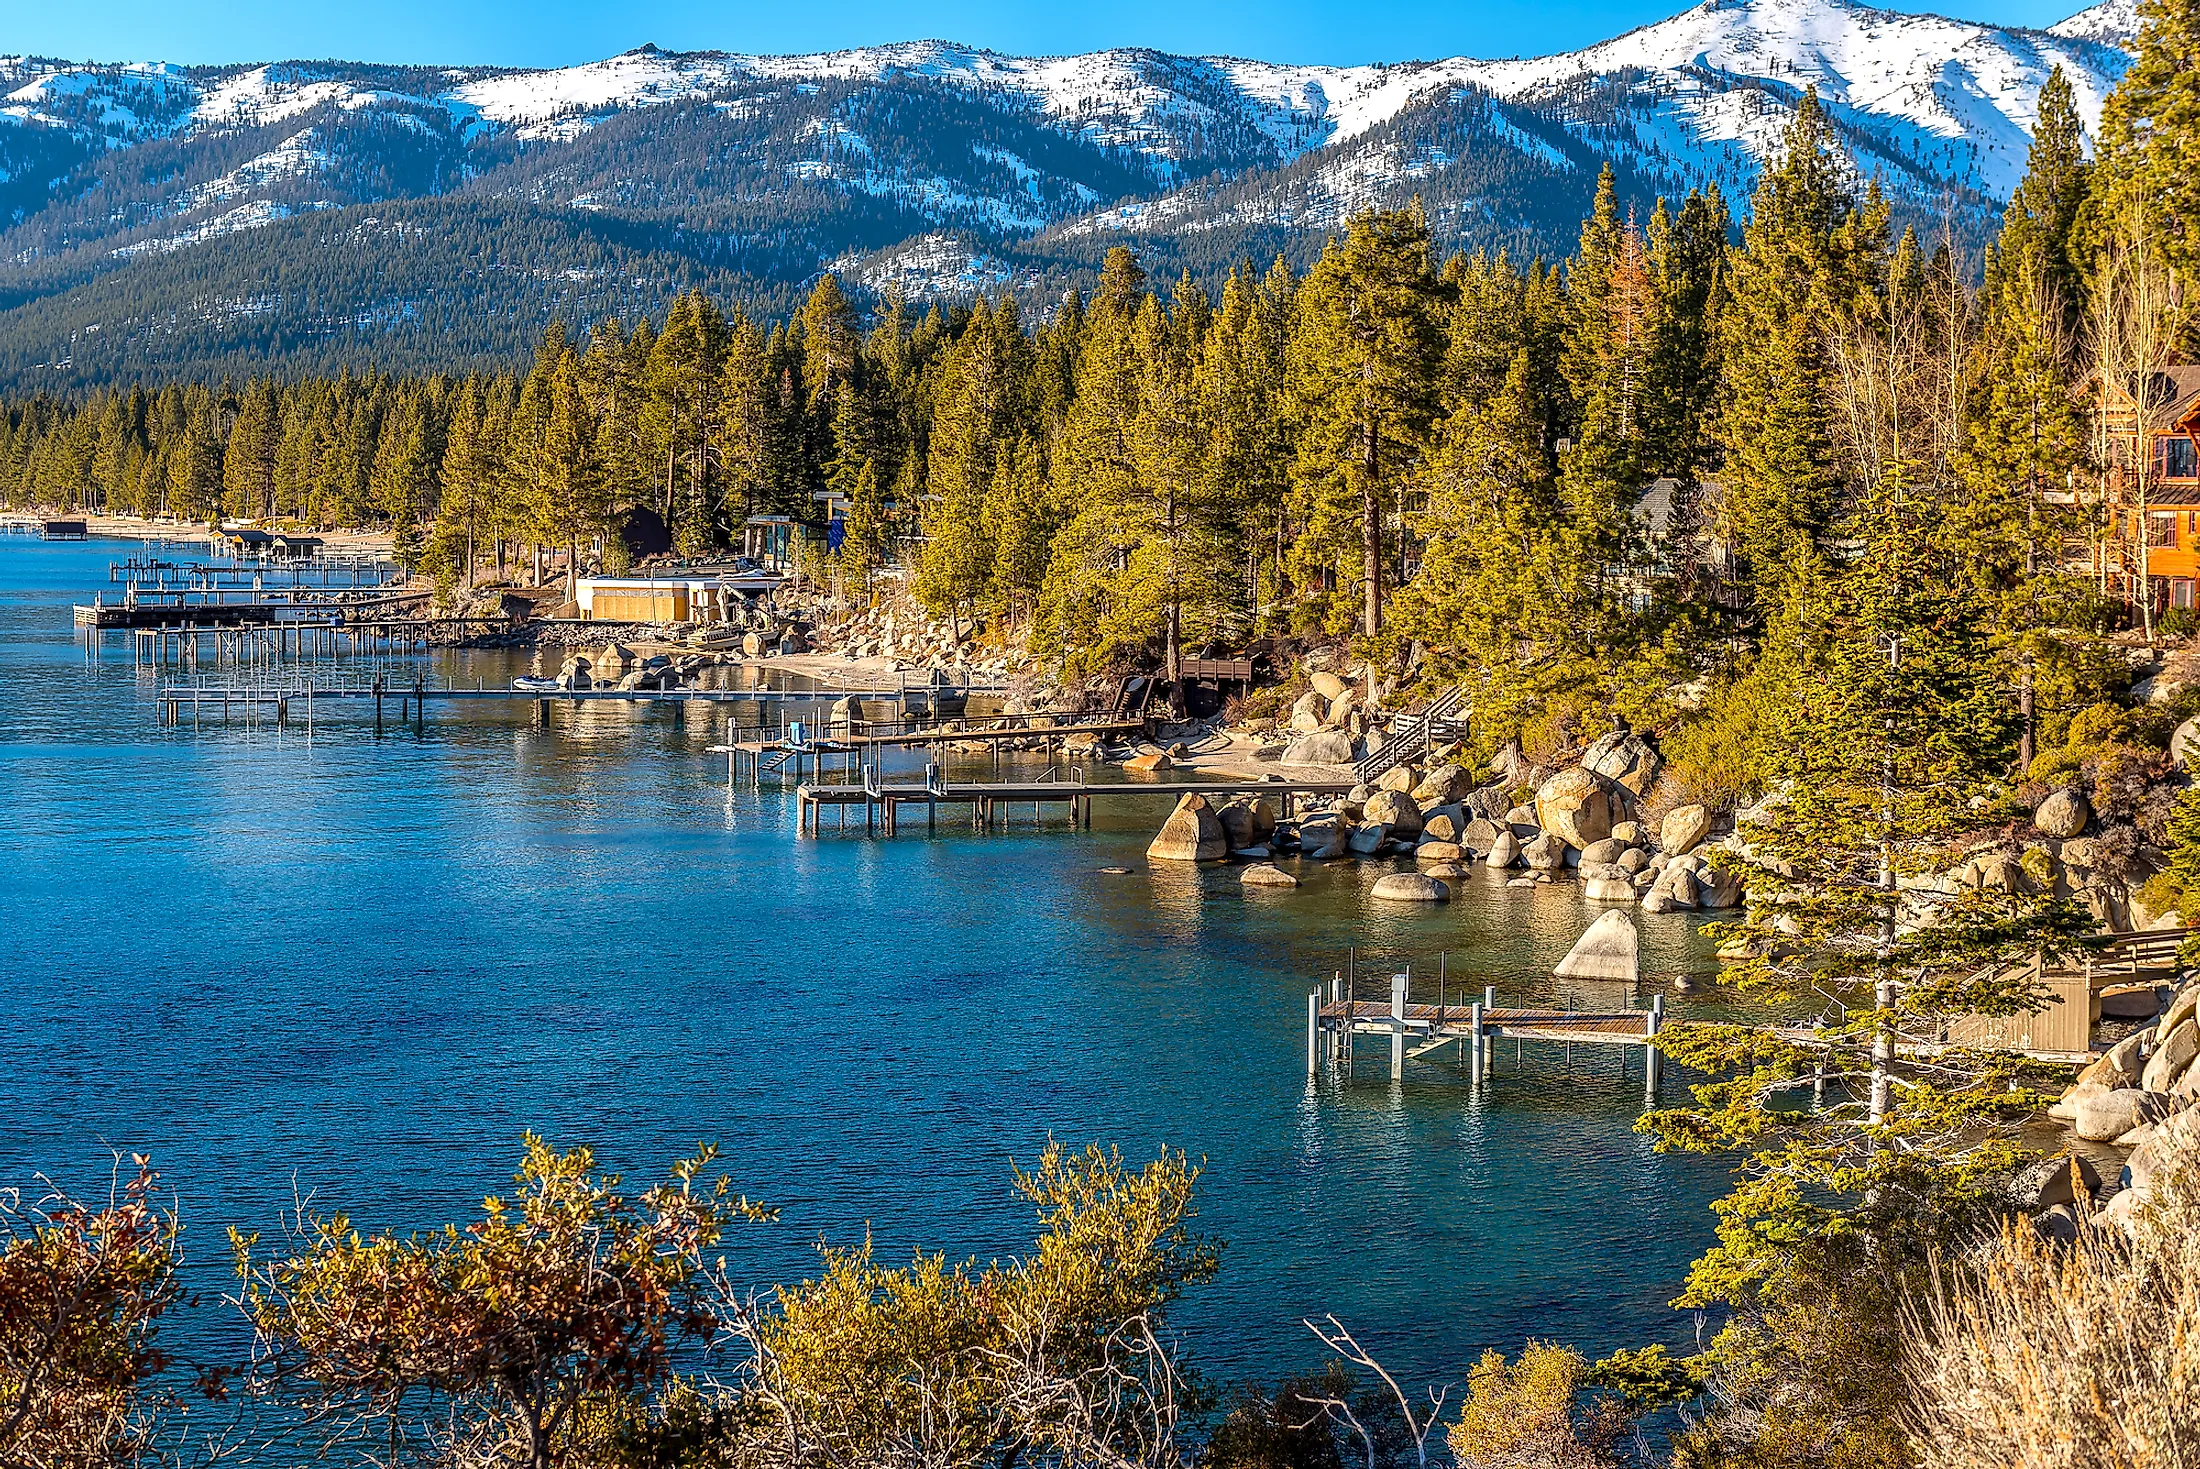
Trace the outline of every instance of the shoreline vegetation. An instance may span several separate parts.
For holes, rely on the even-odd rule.
[[[750,526],[837,508],[837,546],[797,545],[795,584],[749,634],[798,658],[984,673],[1027,710],[1076,710],[1131,677],[1158,691],[1155,740],[1124,763],[1158,771],[1223,733],[1253,762],[1359,770],[1414,718],[1456,706],[1465,723],[1289,831],[1257,802],[1174,812],[1148,860],[1413,858],[1399,897],[1437,897],[1475,864],[1582,887],[1615,915],[1708,906],[1735,987],[1819,1010],[1810,1030],[1686,1022],[1658,1030],[1658,1050],[1695,1073],[1687,1100],[1639,1119],[1656,1148],[1730,1158],[1734,1182],[1673,1305],[1703,1322],[1695,1353],[1649,1347],[1590,1364],[1560,1343],[1506,1343],[1446,1394],[1392,1381],[1349,1323],[1315,1322],[1315,1375],[1217,1400],[1175,1355],[1167,1307],[1219,1266],[1189,1225],[1196,1168],[1053,1150],[1017,1179],[1041,1223],[1030,1255],[992,1264],[826,1251],[816,1280],[737,1302],[715,1289],[722,1236],[761,1221],[697,1156],[642,1194],[531,1138],[513,1197],[435,1235],[359,1238],[340,1215],[234,1243],[255,1356],[207,1368],[204,1403],[251,1404],[357,1462],[886,1466],[1602,1466],[2186,1466],[2199,1459],[2200,943],[2119,985],[2095,980],[2133,930],[2183,935],[2200,910],[2200,486],[2191,457],[2200,406],[2200,0],[2142,0],[2138,54],[2089,141],[2059,72],[2044,86],[2027,172],[1982,260],[1906,231],[1841,155],[1838,126],[1810,91],[1739,219],[1714,188],[1678,201],[1620,201],[1608,174],[1568,260],[1437,259],[1418,208],[1354,217],[1306,272],[1245,262],[1216,293],[1150,282],[1130,249],[1111,251],[1092,291],[1027,324],[1011,299],[864,312],[826,275],[796,317],[769,324],[691,293],[659,321],[551,329],[524,372],[139,387],[9,404],[0,419],[0,496],[10,502],[377,529],[444,609],[515,597],[554,617],[585,570],[730,556]],[[145,1172],[102,1207],[12,1205],[0,1293],[0,1466],[175,1461],[195,1454],[157,1323],[175,1309],[175,1224]],[[2044,1112],[2087,1142],[2044,1156],[2022,1138]],[[1201,674],[1206,658],[1251,662],[1249,686]],[[2043,1047],[2023,1038],[2059,1020],[2077,1040]]]

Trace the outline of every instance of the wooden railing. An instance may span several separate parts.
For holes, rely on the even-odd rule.
[[[1453,717],[1465,700],[1465,688],[1455,685],[1440,694],[1421,711],[1406,714],[1380,748],[1357,763],[1354,771],[1361,783],[1371,783],[1400,764],[1431,749],[1440,740],[1463,736],[1467,728],[1467,720]]]

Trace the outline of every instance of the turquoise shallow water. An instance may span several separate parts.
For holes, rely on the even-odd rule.
[[[1195,1359],[1221,1378],[1277,1374],[1319,1360],[1300,1318],[1330,1311],[1412,1376],[1456,1378],[1485,1346],[1556,1337],[1594,1351],[1693,1331],[1663,1304],[1708,1238],[1720,1163],[1658,1157],[1629,1129],[1643,1102],[1639,1060],[1624,1079],[1611,1052],[1501,1054],[1495,1084],[1475,1098],[1454,1063],[1412,1063],[1400,1085],[1371,1044],[1350,1083],[1304,1077],[1305,989],[1358,944],[1366,974],[1438,960],[1526,1001],[1594,912],[1570,888],[1522,895],[1479,882],[1435,912],[1375,911],[1361,901],[1377,870],[1310,868],[1296,893],[1245,893],[1230,871],[1148,872],[1142,847],[1166,808],[1101,809],[1091,833],[1019,817],[1007,833],[794,840],[792,799],[773,788],[729,795],[704,722],[597,704],[536,731],[527,706],[431,714],[419,734],[322,707],[313,740],[234,727],[162,728],[125,642],[87,651],[67,618],[125,548],[0,539],[0,1071],[0,1184],[43,1170],[79,1187],[103,1184],[108,1146],[151,1152],[177,1190],[202,1283],[221,1280],[224,1226],[270,1229],[295,1188],[380,1229],[460,1219],[505,1180],[527,1128],[651,1178],[700,1139],[716,1140],[741,1189],[782,1207],[783,1222],[737,1235],[730,1258],[759,1283],[802,1275],[818,1239],[990,1255],[1030,1237],[1007,1171],[1053,1137],[1204,1157],[1202,1226],[1228,1242],[1221,1278],[1189,1297],[1180,1315]],[[1652,976],[1712,968],[1689,919],[1643,918]],[[503,657],[455,654],[430,665],[432,677],[502,679]],[[228,1330],[211,1306],[198,1331]]]

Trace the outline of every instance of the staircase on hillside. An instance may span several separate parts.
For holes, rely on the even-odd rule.
[[[1465,737],[1470,720],[1460,712],[1465,700],[1465,689],[1454,684],[1420,709],[1401,716],[1378,749],[1356,763],[1355,772],[1360,783],[1370,784],[1395,767],[1425,753],[1437,745]]]

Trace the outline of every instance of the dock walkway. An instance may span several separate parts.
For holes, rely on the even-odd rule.
[[[1350,1073],[1355,1038],[1364,1035],[1386,1036],[1391,1042],[1391,1077],[1401,1079],[1405,1062],[1456,1044],[1477,1086],[1486,1078],[1493,1058],[1492,1049],[1495,1039],[1594,1045],[1640,1049],[1645,1057],[1646,1103],[1656,1100],[1663,1059],[1652,1043],[1663,1022],[1663,996],[1653,995],[1646,1010],[1580,1010],[1497,1007],[1495,986],[1485,987],[1477,997],[1462,987],[1455,1002],[1440,977],[1438,1003],[1411,1003],[1408,973],[1392,974],[1389,1001],[1354,999],[1342,974],[1308,991],[1306,1053],[1309,1077],[1318,1074],[1325,1060]]]
[[[1303,781],[1087,784],[1078,768],[1059,778],[998,782],[955,782],[942,780],[933,765],[921,783],[881,783],[874,767],[866,767],[860,782],[848,784],[805,784],[797,789],[798,814],[797,835],[818,834],[820,814],[828,807],[837,808],[844,822],[849,808],[862,806],[866,834],[896,835],[901,808],[923,806],[928,829],[936,828],[938,807],[969,805],[973,830],[993,831],[1009,807],[1031,805],[1036,816],[1045,805],[1063,805],[1077,825],[1090,826],[1093,801],[1197,794],[1223,801],[1239,796],[1280,798],[1288,817],[1299,798],[1346,795],[1353,787],[1349,781]]]

